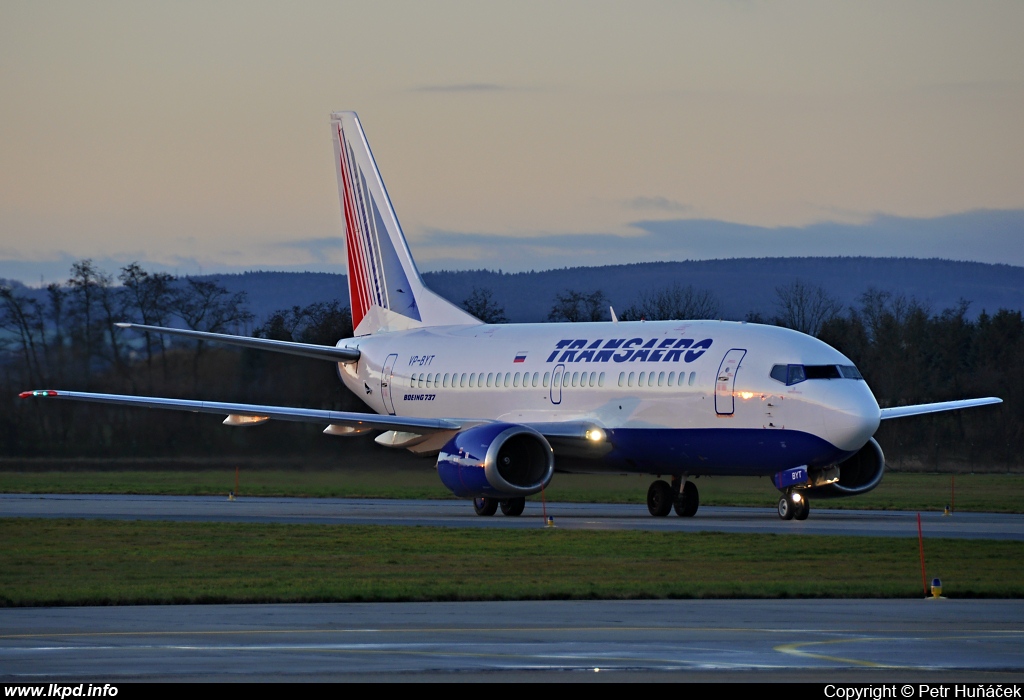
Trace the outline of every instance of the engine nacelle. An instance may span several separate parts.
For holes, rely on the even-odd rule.
[[[815,498],[834,498],[858,495],[871,491],[881,482],[885,467],[884,455],[879,444],[871,437],[868,442],[856,453],[839,464],[839,478],[836,482],[799,490],[802,494]]]
[[[552,448],[544,436],[527,426],[503,423],[476,426],[458,433],[442,448],[438,456],[437,469],[440,480],[458,497],[488,497],[502,499],[527,496],[538,492],[549,483],[554,471],[554,457]]]

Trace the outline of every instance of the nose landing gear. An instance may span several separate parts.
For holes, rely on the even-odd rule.
[[[778,503],[778,513],[780,518],[784,520],[806,520],[809,514],[809,501],[799,493],[791,491],[782,496]]]

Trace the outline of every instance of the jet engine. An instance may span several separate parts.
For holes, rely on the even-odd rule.
[[[872,490],[881,482],[885,467],[884,455],[879,444],[872,437],[857,453],[838,464],[839,476],[838,481],[819,486],[799,490],[806,496],[818,498],[834,498],[858,495]]]
[[[486,497],[500,499],[524,497],[538,492],[549,483],[554,471],[554,457],[552,449],[546,438],[534,429],[525,426],[505,423],[494,423],[476,426],[457,433],[440,451],[437,462],[438,476],[447,487],[458,497]]]

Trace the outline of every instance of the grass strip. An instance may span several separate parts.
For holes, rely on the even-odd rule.
[[[531,530],[466,529],[378,526],[349,526],[28,519],[0,519],[0,606],[272,602],[319,602],[561,599],[871,597],[919,598],[923,595],[916,539],[603,531]],[[1024,542],[926,539],[928,577],[941,577],[948,597],[1024,597],[1019,561],[1024,560]]]
[[[814,500],[812,508],[836,508],[941,511],[949,504],[962,511],[1024,513],[1024,474],[964,474],[888,473],[879,488],[863,496],[834,500]],[[431,463],[417,469],[253,469],[241,468],[239,476],[239,493],[250,496],[340,497],[441,499],[452,498],[452,494],[441,484]],[[0,493],[122,493],[156,495],[224,495],[235,488],[235,472],[233,464],[217,469],[163,470],[0,470]],[[549,501],[646,504],[646,491],[653,478],[646,475],[599,475],[557,474],[546,494]],[[703,505],[774,507],[779,495],[767,478],[741,477],[707,477],[697,479]]]

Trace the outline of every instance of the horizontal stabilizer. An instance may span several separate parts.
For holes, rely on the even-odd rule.
[[[994,397],[924,404],[879,409],[881,420],[905,417],[967,408],[1002,403],[1002,399]]]
[[[117,323],[117,327],[132,329],[139,331],[171,335],[215,342],[261,350],[290,354],[309,358],[337,362],[356,362],[361,355],[358,349],[293,342],[181,329],[151,326],[131,323]]]

